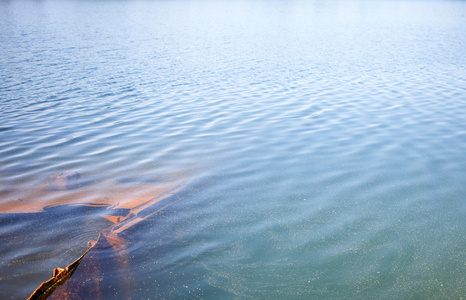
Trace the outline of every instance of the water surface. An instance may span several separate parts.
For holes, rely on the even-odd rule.
[[[466,1],[262,1],[77,1],[0,1],[0,208],[0,298],[23,299],[51,275],[52,268],[66,266],[83,253],[89,240],[96,239],[98,232],[112,224],[101,216],[109,212],[105,207],[57,206],[71,202],[88,203],[110,198],[118,191],[136,191],[149,194],[168,178],[190,178],[203,187],[125,233],[132,285],[122,285],[102,275],[106,298],[203,298],[388,299],[458,299],[466,295],[465,231],[466,141]],[[75,188],[67,190],[53,189],[52,175],[71,170],[78,171],[82,182]]]

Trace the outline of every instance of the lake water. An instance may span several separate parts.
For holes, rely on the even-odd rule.
[[[109,209],[68,204],[89,203],[109,198],[112,191],[130,198],[180,177],[187,182],[182,199],[124,233],[127,283],[118,281],[118,267],[91,276],[99,276],[102,299],[349,299],[463,299],[466,289],[466,1],[407,1],[191,0],[1,1],[0,6],[0,245],[0,295],[2,299],[24,299],[58,267],[64,267],[76,259],[110,222],[102,217]],[[79,172],[80,186],[62,189],[53,186],[52,177],[61,172]]]

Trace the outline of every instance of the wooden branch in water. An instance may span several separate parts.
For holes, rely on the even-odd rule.
[[[60,268],[55,268],[53,272],[53,277],[39,286],[27,300],[36,300],[47,299],[55,290],[57,288],[68,280],[73,274],[86,255],[92,250],[95,245],[95,243],[88,248],[84,254],[64,269]]]
[[[122,217],[114,218],[115,224],[106,229],[102,230],[96,242],[90,242],[90,246],[83,255],[64,269],[58,268],[54,269],[54,276],[46,282],[42,283],[27,300],[39,300],[47,299],[56,289],[67,281],[74,273],[84,258],[93,248],[97,248],[101,246],[107,245],[109,240],[118,240],[118,235],[127,229],[152,216],[169,206],[183,199],[188,195],[196,191],[206,183],[188,187],[188,182],[185,181],[182,185],[178,182],[177,186],[164,194],[158,195],[147,201],[132,208],[126,217]],[[113,248],[118,247],[118,243],[114,245],[109,245]]]

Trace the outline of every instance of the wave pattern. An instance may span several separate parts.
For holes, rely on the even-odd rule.
[[[464,296],[464,189],[466,177],[466,96],[464,2],[336,1],[331,3],[290,1],[216,1],[141,1],[45,2],[0,2],[1,53],[0,60],[0,206],[17,201],[39,202],[45,207],[58,197],[50,188],[50,176],[66,170],[78,170],[85,184],[81,187],[89,202],[122,184],[150,183],[152,179],[187,172],[214,182],[188,201],[179,202],[130,237],[131,264],[139,285],[132,293],[144,297],[257,298],[281,297],[308,298],[436,298]],[[49,270],[52,258],[41,253],[50,249],[50,241],[66,242],[63,231],[51,229],[37,240],[38,246],[21,249],[21,236],[27,237],[27,228],[52,221],[49,210],[43,218],[32,221],[9,214],[0,216],[1,269],[8,270],[31,261],[42,273]],[[71,229],[66,234],[82,243],[95,231],[94,217],[102,213],[99,209],[92,212],[66,212],[67,221],[81,224],[82,231]],[[20,296],[12,287],[42,282],[27,268],[15,279],[0,273],[0,289],[6,298]]]

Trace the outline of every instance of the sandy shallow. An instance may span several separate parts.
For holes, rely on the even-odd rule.
[[[66,188],[66,183],[62,183],[62,177],[55,181],[49,180],[46,184],[25,190],[11,190],[0,204],[0,213],[32,213],[43,212],[45,208],[66,205],[104,206],[110,209],[133,209],[155,201],[170,191],[183,186],[189,181],[186,175],[172,174],[159,178],[159,180],[135,179],[122,181],[110,180],[106,182],[96,183],[92,183],[82,186],[70,184],[71,188]],[[51,178],[58,176],[54,175]],[[112,219],[110,215],[108,218]]]

